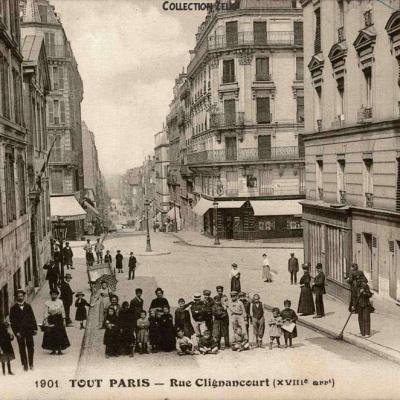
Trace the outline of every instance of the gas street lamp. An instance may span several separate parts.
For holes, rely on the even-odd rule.
[[[218,202],[214,201],[213,203],[214,209],[214,222],[215,238],[214,245],[220,245],[219,237],[218,232]]]
[[[146,211],[146,229],[147,233],[146,242],[146,252],[152,252],[151,245],[150,237],[149,224],[149,210],[150,204],[149,200],[145,200],[145,203],[144,203]]]

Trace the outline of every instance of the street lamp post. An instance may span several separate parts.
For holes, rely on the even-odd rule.
[[[214,201],[213,203],[214,209],[214,218],[215,224],[214,222],[215,232],[215,238],[214,245],[220,245],[219,237],[218,232],[218,202]]]
[[[150,203],[147,199],[144,204],[146,208],[146,228],[147,232],[146,243],[146,252],[152,252],[151,245],[149,227],[149,209]]]

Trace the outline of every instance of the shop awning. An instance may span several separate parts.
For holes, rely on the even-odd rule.
[[[302,215],[302,207],[298,200],[260,200],[258,201],[250,201],[251,205],[254,211],[254,216],[282,215]]]
[[[201,216],[203,216],[209,209],[213,207],[213,205],[212,201],[207,200],[203,198],[200,198],[200,199],[197,203],[193,208],[193,212],[198,215]]]
[[[68,196],[54,196],[50,197],[50,201],[51,217],[52,221],[57,221],[58,218],[62,218],[63,220],[68,221],[80,220],[85,219],[87,213],[80,205],[73,194]]]
[[[87,209],[89,211],[95,215],[95,216],[100,217],[100,215],[97,209],[90,204],[90,203],[86,201],[85,200],[84,205]]]
[[[174,212],[174,208],[171,208],[167,213],[167,217],[169,217],[169,219],[174,220],[175,218],[175,213],[176,211],[176,215],[177,219],[180,219],[180,211],[178,207],[175,207],[175,211]]]
[[[229,208],[239,208],[246,202],[244,201],[222,201],[218,202],[218,208],[222,209]]]

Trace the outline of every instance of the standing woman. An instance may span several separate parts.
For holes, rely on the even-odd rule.
[[[163,311],[165,306],[169,308],[169,303],[167,299],[165,298],[164,297],[164,292],[161,288],[157,288],[155,291],[156,297],[151,302],[150,306],[150,310],[156,309],[155,310]]]
[[[103,281],[102,283],[101,281],[101,286],[98,290],[91,305],[93,307],[98,301],[99,303],[99,328],[102,329],[104,328],[104,323],[105,313],[110,304],[110,296],[111,292],[108,287],[107,282]]]
[[[263,281],[266,282],[272,282],[272,277],[270,268],[270,264],[268,259],[267,254],[264,253],[262,256],[263,258],[262,277]]]
[[[10,326],[8,322],[0,319],[0,360],[2,367],[2,372],[4,376],[6,373],[6,363],[7,365],[7,371],[9,375],[14,375],[11,369],[11,361],[15,359],[15,354],[12,345],[11,341],[12,341],[14,337],[11,331]]]
[[[51,299],[45,302],[44,324],[45,330],[43,337],[42,348],[47,350],[51,350],[52,355],[56,354],[61,355],[63,350],[64,350],[70,346],[70,342],[69,342],[65,327],[66,324],[65,319],[65,312],[63,302],[58,298],[59,292],[56,290],[51,290],[50,295]]]
[[[173,318],[171,314],[170,315],[170,310],[168,306],[163,307],[163,313],[160,317],[159,333],[160,335],[160,346],[162,351],[169,352],[175,350],[176,346],[175,333]]]
[[[240,280],[241,274],[236,263],[232,263],[232,268],[230,272],[231,282],[231,291],[241,292],[241,284]]]
[[[302,268],[304,272],[300,280],[300,285],[301,289],[299,301],[298,306],[298,312],[304,316],[311,315],[315,313],[315,309],[312,291],[311,286],[311,281],[312,279],[309,273],[309,265],[303,264]]]

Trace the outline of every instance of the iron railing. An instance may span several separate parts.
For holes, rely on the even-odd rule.
[[[259,195],[270,196],[275,196],[296,195],[304,195],[305,193],[305,188],[301,186],[302,187],[288,187],[284,188],[264,187],[260,187],[259,191]]]
[[[208,38],[208,50],[215,50],[243,46],[254,46],[261,45],[259,46],[276,45],[295,45],[294,31],[270,31],[263,33],[255,33],[251,31],[246,32],[238,32],[237,35],[213,35]],[[300,41],[296,37],[296,45]]]
[[[256,73],[256,81],[272,81],[272,77],[271,74],[267,73]]]
[[[298,146],[282,146],[278,147],[273,147],[269,149],[249,148],[229,149],[231,148],[216,150],[205,150],[188,154],[187,159],[189,164],[210,163],[214,163],[230,161],[247,161],[270,160],[291,160],[300,158],[298,148]]]
[[[237,112],[233,113],[216,113],[211,115],[210,122],[210,127],[213,128],[223,127],[238,126],[244,125],[244,112]]]

